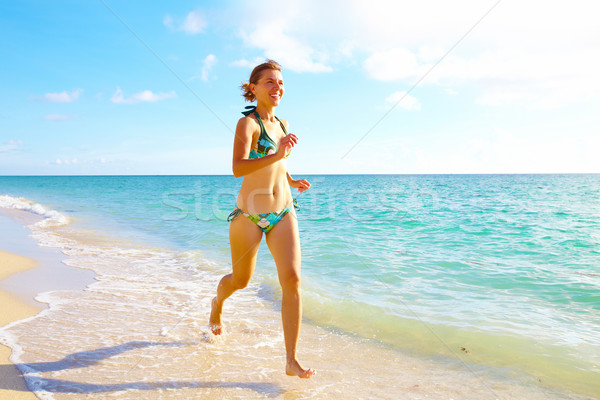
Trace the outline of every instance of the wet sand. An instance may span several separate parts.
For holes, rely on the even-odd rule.
[[[38,399],[27,387],[20,371],[10,361],[11,349],[0,344],[0,399],[13,399],[15,400]],[[20,300],[17,296],[0,289],[0,304],[2,304],[2,310],[0,314],[0,326],[4,326],[14,321],[20,320],[37,314],[43,307],[41,303],[38,309]],[[0,250],[0,282],[11,275],[24,271],[37,268],[37,263],[33,259],[10,253]]]

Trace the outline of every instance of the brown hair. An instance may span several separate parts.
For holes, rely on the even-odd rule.
[[[269,59],[267,61],[255,67],[252,72],[249,79],[249,83],[244,83],[240,86],[243,92],[243,96],[248,102],[252,102],[256,99],[255,95],[251,92],[250,88],[250,84],[256,84],[261,77],[263,71],[268,70],[276,70],[281,72],[281,66],[273,60]]]

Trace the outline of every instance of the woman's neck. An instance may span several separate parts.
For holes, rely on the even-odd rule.
[[[262,120],[267,121],[273,122],[275,119],[275,107],[269,105],[261,104],[257,104],[256,111],[258,113]]]

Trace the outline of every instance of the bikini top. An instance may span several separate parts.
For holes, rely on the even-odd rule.
[[[250,151],[249,158],[250,159],[262,158],[263,157],[277,152],[277,144],[271,139],[267,133],[261,118],[257,111],[255,106],[250,106],[246,107],[247,111],[242,112],[246,117],[253,113],[259,123],[260,127],[260,135],[258,140],[254,148]],[[280,123],[285,135],[288,135],[286,128],[282,122],[279,118],[275,117]],[[286,159],[289,155],[289,152],[286,156]]]

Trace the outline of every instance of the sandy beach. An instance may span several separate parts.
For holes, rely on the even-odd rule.
[[[61,263],[62,255],[54,249],[42,248],[29,236],[32,232],[25,227],[42,219],[38,216],[30,213],[13,210],[0,209],[0,303],[2,307],[0,314],[0,327],[36,315],[47,306],[34,299],[37,294],[50,289],[73,288],[84,288],[86,283],[92,279],[93,273],[86,271],[69,268]],[[27,387],[21,372],[9,359],[12,352],[10,348],[0,344],[0,400],[38,399]]]
[[[17,400],[36,399],[37,397],[28,389],[20,372],[9,360],[11,349],[0,344],[0,363],[2,363],[0,370],[0,399],[12,399]],[[0,326],[4,326],[11,322],[29,317],[38,313],[42,307],[36,308],[22,301],[14,295],[0,289],[0,302],[2,305],[2,311],[0,314]],[[0,250],[0,282],[11,275],[24,271],[37,268],[37,263],[33,259],[10,253]]]

